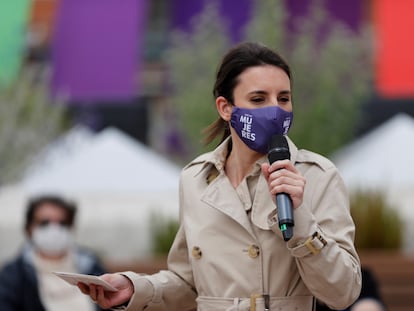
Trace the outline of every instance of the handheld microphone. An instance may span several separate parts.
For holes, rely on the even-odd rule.
[[[277,211],[279,227],[282,233],[284,240],[287,241],[291,239],[293,235],[293,230],[294,222],[292,202],[290,196],[285,193],[277,193],[276,196]],[[274,163],[274,162],[279,160],[290,159],[290,153],[288,143],[286,138],[282,135],[273,135],[270,140],[268,146],[268,159],[270,164]]]

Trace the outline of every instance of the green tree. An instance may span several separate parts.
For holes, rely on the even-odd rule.
[[[288,14],[283,1],[269,0],[255,1],[252,17],[246,28],[244,40],[261,42],[281,53],[291,65],[293,73],[293,92],[294,120],[290,135],[300,148],[306,148],[327,155],[334,151],[352,138],[359,119],[359,106],[369,97],[372,77],[370,31],[366,25],[357,33],[347,28],[342,22],[332,19],[324,8],[322,1],[315,0],[309,14],[296,21],[296,31],[287,31],[287,22]],[[216,67],[224,53],[230,45],[230,40],[225,30],[226,26],[219,17],[215,3],[207,6],[202,14],[194,19],[194,30],[191,34],[174,32],[166,59],[169,66],[172,90],[171,99],[172,107],[178,109],[178,123],[182,124],[181,131],[187,135],[191,151],[189,158],[205,150],[200,141],[200,132],[217,117],[211,92]]]
[[[45,71],[33,68],[26,68],[16,82],[6,89],[0,89],[0,186],[6,183],[16,181],[21,177],[30,161],[50,142],[60,133],[65,123],[65,111],[62,105],[56,102],[52,103],[45,84],[46,75]]]
[[[221,23],[221,19],[215,2],[210,2],[206,7],[203,13],[192,21],[194,30],[192,34],[176,31],[172,33],[171,45],[165,56],[165,60],[169,67],[169,80],[173,91],[170,99],[171,103],[171,109],[178,110],[177,120],[174,124],[188,141],[188,147],[190,150],[188,156],[192,157],[203,149],[200,136],[201,130],[217,118],[217,113],[214,108],[214,103],[212,93],[212,83],[217,65],[225,52],[229,46],[229,40],[224,27]],[[183,159],[185,162],[189,159]]]
[[[269,47],[275,48],[277,51],[284,52],[284,46],[286,39],[286,32],[285,27],[287,19],[286,9],[283,1],[267,0],[255,2],[251,19],[247,25],[245,31],[245,40],[250,41],[257,41]]]
[[[319,1],[315,1],[315,5],[308,18],[298,25],[298,31],[293,38],[290,52],[284,52],[293,68],[293,93],[294,115],[293,125],[290,135],[300,147],[316,151],[323,154],[328,155],[353,138],[359,120],[360,105],[367,99],[371,92],[372,71],[369,29],[365,26],[360,33],[355,33],[340,22],[336,22],[331,19]]]

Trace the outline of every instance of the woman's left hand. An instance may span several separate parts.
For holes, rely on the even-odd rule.
[[[268,183],[269,190],[272,195],[276,195],[278,193],[287,193],[290,197],[292,201],[293,208],[297,208],[302,204],[306,180],[294,166],[291,161],[286,159],[287,160],[282,160],[276,161],[270,165],[267,163],[262,164],[262,171]]]

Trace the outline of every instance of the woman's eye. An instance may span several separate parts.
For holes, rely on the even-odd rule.
[[[279,101],[284,102],[289,102],[290,100],[290,98],[286,97],[282,97],[284,98],[279,98]]]
[[[252,98],[251,101],[256,103],[260,103],[261,102],[265,100],[262,98]]]

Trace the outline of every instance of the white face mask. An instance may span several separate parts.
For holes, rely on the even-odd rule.
[[[73,241],[72,235],[68,228],[65,227],[58,224],[51,223],[41,227],[37,227],[33,230],[32,239],[35,246],[38,249],[44,254],[52,256],[61,255],[67,251],[72,245]]]

